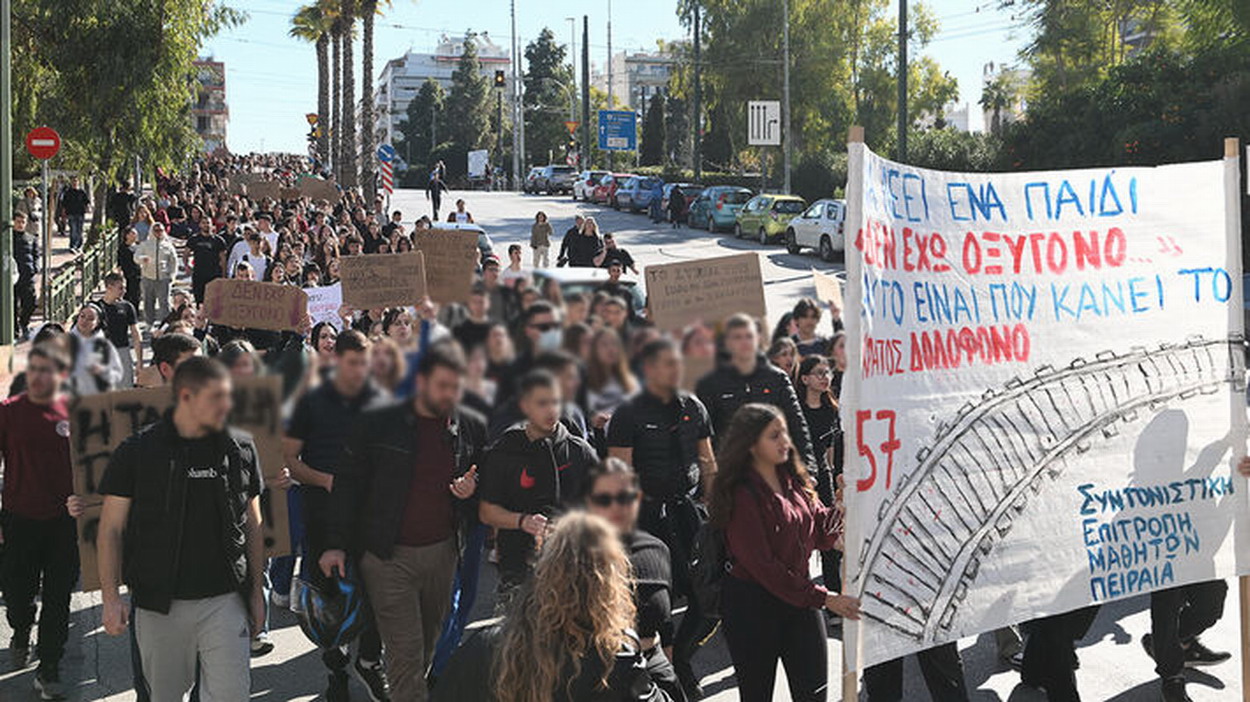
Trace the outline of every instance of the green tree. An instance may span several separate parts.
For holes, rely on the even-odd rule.
[[[203,145],[192,129],[190,84],[194,81],[194,62],[203,43],[221,29],[239,23],[245,15],[205,0],[119,0],[103,3],[87,0],[17,0],[13,6],[14,133],[22,134],[40,123],[55,127],[64,139],[56,167],[94,171],[110,178],[126,170],[135,154],[149,166],[176,167],[200,151]],[[19,154],[14,165],[18,172],[33,170],[33,164]]]
[[[329,141],[331,128],[330,105],[330,67],[329,63],[330,35],[330,24],[324,6],[324,0],[318,1],[300,8],[292,19],[292,26],[289,32],[290,36],[315,44],[318,75],[318,92],[317,107],[319,135],[317,141],[318,157],[324,167],[330,159]]]
[[[544,28],[536,40],[528,44],[525,50],[526,68],[524,76],[524,103],[527,163],[535,164],[546,163],[549,154],[563,153],[568,134],[563,122],[569,119],[569,107],[574,95],[572,72],[566,61],[566,47],[556,42],[554,34],[549,28]]]
[[[494,144],[494,135],[490,128],[494,102],[491,98],[489,84],[482,72],[473,35],[468,35],[463,42],[463,50],[452,76],[452,86],[446,101],[446,140],[461,146],[467,151],[492,148]]]
[[[437,138],[447,134],[442,126],[446,95],[440,83],[432,78],[427,78],[412,101],[408,105],[405,119],[401,120],[400,129],[402,142],[399,146],[400,153],[409,164],[410,169],[428,170],[432,163],[430,153],[438,145]]]
[[[1009,109],[1015,103],[1018,96],[1018,89],[1016,76],[1013,71],[1004,69],[985,81],[981,97],[979,101],[980,106],[991,115],[990,132],[995,135],[1001,135],[1003,126],[1003,112]]]
[[[650,103],[645,113],[641,133],[641,140],[639,157],[641,166],[654,166],[663,165],[665,158],[666,147],[665,138],[665,120],[664,99],[662,95],[656,95],[651,98]]]
[[[676,95],[670,92],[665,101],[665,139],[667,151],[665,156],[668,163],[682,167],[691,167],[691,153],[692,133],[690,125],[690,105],[687,99]]]
[[[340,101],[342,112],[342,128],[339,133],[341,164],[339,176],[341,185],[345,188],[352,189],[356,188],[359,182],[358,174],[359,162],[357,147],[357,129],[355,105],[354,42],[354,31],[357,7],[356,0],[338,0],[335,26],[342,44],[342,95]]]

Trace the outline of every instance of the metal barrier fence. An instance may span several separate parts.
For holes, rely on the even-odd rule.
[[[102,286],[104,276],[116,268],[118,237],[117,229],[104,225],[102,234],[98,229],[96,235],[87,237],[88,243],[76,261],[64,268],[50,280],[49,320],[63,323],[70,322],[78,307]]]

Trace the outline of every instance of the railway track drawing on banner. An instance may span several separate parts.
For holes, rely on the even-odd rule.
[[[983,561],[1010,530],[1014,519],[1029,508],[1030,499],[1066,469],[1068,460],[1089,450],[1093,440],[1118,434],[1121,426],[1193,398],[1227,391],[1226,385],[1245,393],[1245,363],[1243,339],[1237,334],[1225,339],[1194,338],[1150,349],[1134,348],[1122,353],[1104,351],[1091,360],[1078,358],[1065,368],[1041,367],[1031,376],[1019,377],[985,393],[939,424],[931,444],[916,454],[917,469],[901,481],[888,501],[880,505],[874,531],[860,553],[858,585],[864,616],[924,645],[950,639],[954,622]],[[993,456],[991,461],[977,461],[976,456]]]

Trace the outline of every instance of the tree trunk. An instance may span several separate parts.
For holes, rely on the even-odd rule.
[[[376,9],[376,0],[366,0],[362,4],[361,9],[363,28],[361,78],[361,127],[360,170],[365,199],[368,207],[372,207],[377,191],[378,182],[376,164],[374,97],[373,89],[374,29]]]
[[[358,173],[358,163],[355,89],[355,81],[353,57],[354,51],[352,33],[355,17],[353,0],[343,0],[342,7],[344,28],[343,35],[343,94],[342,98],[343,124],[340,152],[343,160],[342,177],[342,187],[355,190],[359,182]]]
[[[341,72],[342,34],[337,23],[332,31],[332,111],[330,136],[331,144],[331,172],[334,176],[336,181],[342,182],[341,173],[340,134],[342,130],[342,111]]]
[[[319,136],[317,140],[318,159],[323,170],[329,165],[330,157],[330,131],[331,127],[330,108],[330,82],[329,49],[330,39],[328,34],[323,34],[316,40],[316,47],[318,63],[318,120]]]

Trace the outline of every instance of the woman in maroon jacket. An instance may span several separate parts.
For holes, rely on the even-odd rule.
[[[784,415],[772,405],[746,404],[735,413],[721,444],[711,504],[711,522],[724,529],[732,569],[724,580],[721,607],[725,634],[743,702],[766,702],[772,698],[777,662],[782,661],[794,702],[823,702],[826,698],[828,664],[825,623],[820,608],[826,608],[848,619],[859,619],[859,600],[829,591],[811,581],[807,569],[813,551],[830,549],[842,539],[842,520],[839,511],[821,504],[806,470],[795,454]]]

